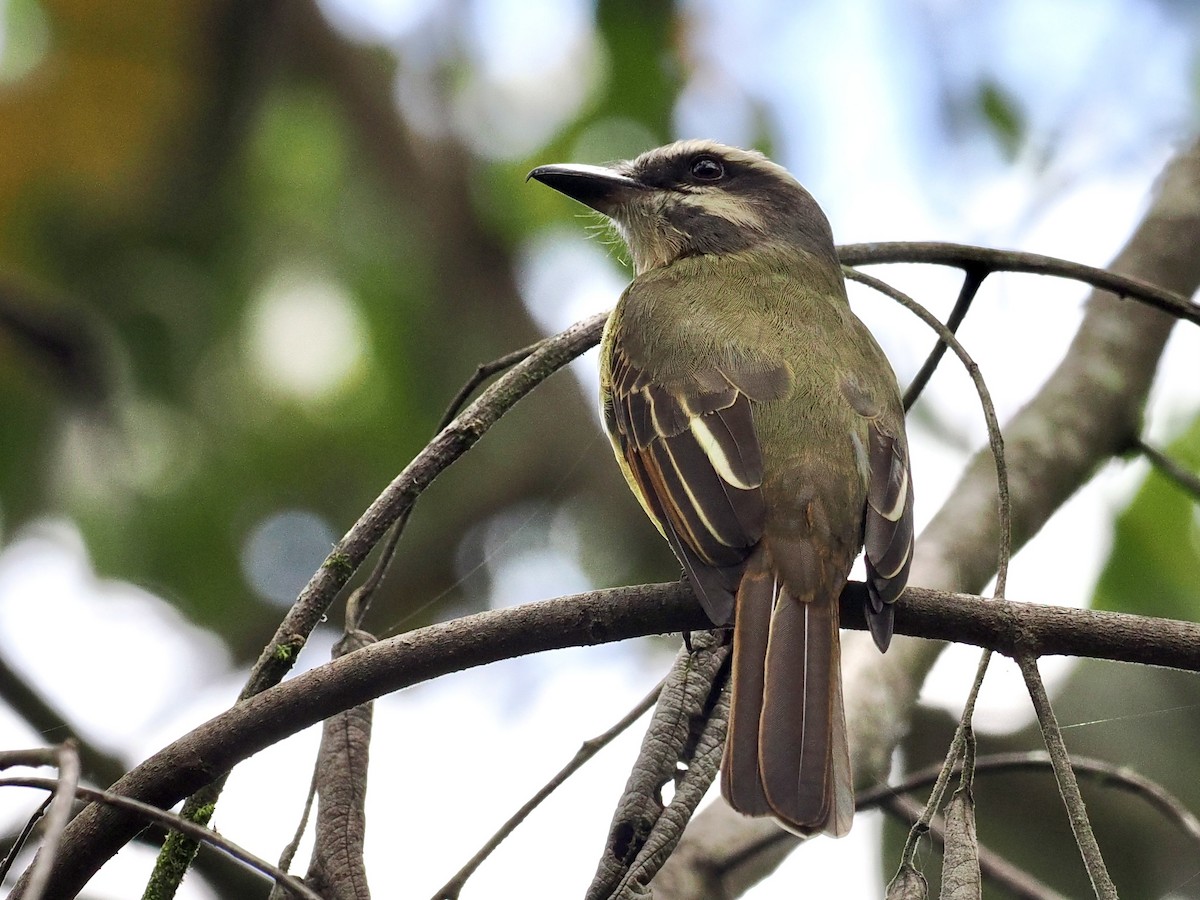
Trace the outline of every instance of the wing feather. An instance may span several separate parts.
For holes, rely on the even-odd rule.
[[[883,431],[877,419],[871,419],[868,428],[868,463],[870,472],[864,526],[864,543],[870,604],[867,611],[868,626],[877,645],[884,651],[891,639],[893,611],[891,605],[903,593],[911,564],[914,539],[913,512],[913,497],[910,466],[905,441]]]
[[[714,410],[712,414],[692,420],[692,431],[703,430],[703,436],[696,434],[702,443],[706,442],[705,451],[721,469],[723,478],[733,486],[745,489],[761,484],[763,476],[763,465],[760,445],[757,439],[750,403],[746,401],[745,395],[739,395],[740,402],[732,402],[726,407]]]
[[[763,533],[766,511],[761,489],[763,474],[762,456],[755,427],[752,400],[780,397],[792,383],[787,367],[738,369],[714,367],[671,380],[653,378],[633,361],[616,335],[607,345],[607,394],[604,399],[605,423],[631,485],[682,562],[710,618],[722,625],[732,617],[734,591],[746,558]],[[738,387],[739,382],[749,385],[754,397]]]

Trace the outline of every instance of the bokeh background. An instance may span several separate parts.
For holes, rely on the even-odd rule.
[[[0,747],[61,740],[16,712],[29,685],[110,762],[93,762],[94,778],[132,764],[230,703],[288,604],[337,538],[428,438],[447,401],[477,366],[612,304],[630,272],[594,216],[523,176],[536,163],[622,159],[674,138],[704,136],[762,149],[792,170],[826,208],[839,241],[940,239],[1026,249],[1104,266],[1143,211],[1163,163],[1200,125],[1200,7],[1186,0],[842,0],[654,3],[637,0],[292,0],[288,2],[0,0],[0,661]],[[368,623],[381,636],[477,610],[608,585],[676,578],[679,569],[622,486],[595,413],[592,354],[525,401],[423,497]],[[584,739],[604,730],[660,678],[676,643],[660,639],[519,660],[412,689],[378,704],[368,825],[368,866],[377,896],[428,897]],[[1200,516],[1194,503],[1135,459],[1109,465],[1014,561],[1010,597],[1195,619],[1200,612]],[[1113,665],[1046,661],[1071,749],[1138,767],[1200,809],[1200,692],[1194,677]],[[530,820],[476,876],[463,896],[511,896],[536,873],[539,895],[578,896],[589,879],[638,737],[615,744]],[[989,278],[962,332],[1006,417],[1050,372],[1080,319],[1084,287],[1029,277]],[[1027,776],[978,785],[980,836],[1070,897],[1087,893],[1050,781]],[[1200,859],[1138,801],[1085,788],[1109,862],[1129,897],[1200,897]],[[237,770],[214,823],[228,836],[274,859],[299,815],[317,735],[305,732]],[[918,522],[928,521],[985,431],[969,381],[947,362],[911,416]],[[847,841],[811,841],[748,897],[875,896],[895,865],[896,835],[865,815]],[[1147,438],[1193,469],[1200,465],[1200,337],[1178,328],[1147,415]],[[911,768],[940,756],[975,658],[957,649],[940,662],[896,765]],[[982,698],[985,748],[1037,748],[1020,679],[999,662]],[[854,301],[907,381],[930,348],[929,334],[879,297],[855,292]],[[92,884],[92,898],[138,896],[152,852],[131,847]],[[958,285],[952,273],[898,267],[887,275],[945,316]],[[38,801],[12,789],[0,796],[0,828],[11,834]],[[320,664],[336,634],[338,608],[300,660]],[[241,888],[192,877],[187,897],[246,896]]]

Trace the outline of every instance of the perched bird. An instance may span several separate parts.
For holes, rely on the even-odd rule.
[[[865,541],[868,596],[865,618],[877,645],[885,651],[892,633],[892,605],[905,587],[913,545],[912,492],[903,410],[897,380],[882,350],[850,308],[828,221],[814,199],[787,171],[758,153],[691,139],[671,144],[614,166],[546,165],[529,175],[612,219],[628,247],[637,273],[607,322],[601,349],[601,390],[605,425],[628,484],[677,555],[706,614],[718,626],[733,622],[732,703],[722,770],[722,792],[732,807],[748,815],[772,816],[791,831],[844,835],[852,824],[854,798],[842,698],[839,641],[839,595]]]

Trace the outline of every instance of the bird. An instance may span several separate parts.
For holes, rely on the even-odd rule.
[[[606,322],[601,343],[601,402],[605,427],[627,484],[675,554],[699,602],[715,627],[732,626],[730,713],[721,769],[721,794],[736,811],[770,818],[796,834],[846,835],[854,815],[854,793],[841,685],[838,601],[854,562],[865,547],[866,625],[882,652],[893,636],[894,604],[906,586],[913,548],[913,493],[903,405],[896,376],[879,344],[850,308],[829,221],[815,200],[787,170],[760,153],[705,140],[683,140],[611,165],[552,164],[536,167],[528,176],[606,216],[627,246],[635,274]]]

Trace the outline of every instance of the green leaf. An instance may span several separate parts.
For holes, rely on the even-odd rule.
[[[1094,608],[1190,620],[1196,618],[1200,599],[1200,501],[1155,469],[1150,471],[1128,508],[1121,513],[1115,524],[1112,552],[1097,585],[1093,604]],[[1200,471],[1200,417],[1184,433],[1166,447],[1164,453],[1190,471]]]
[[[996,139],[1006,159],[1010,161],[1015,158],[1024,140],[1027,130],[1027,125],[1023,112],[1013,96],[995,81],[986,80],[979,83],[977,97],[978,106],[984,120]]]

